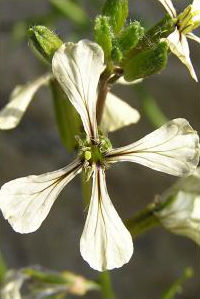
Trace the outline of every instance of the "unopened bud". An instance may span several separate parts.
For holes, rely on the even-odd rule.
[[[112,48],[112,32],[111,27],[109,23],[108,17],[99,15],[95,20],[94,33],[95,41],[101,46],[104,51],[105,59],[108,60],[109,60],[111,54]]]
[[[144,28],[142,27],[141,26],[139,22],[135,21],[136,22],[131,22],[120,34],[117,39],[118,43],[120,48],[123,53],[127,53],[130,50],[136,47],[140,39],[143,37],[144,33]]]
[[[104,5],[102,13],[105,16],[109,17],[110,24],[114,33],[119,33],[124,26],[128,15],[128,1],[126,0],[107,0]]]
[[[50,30],[44,26],[37,25],[32,27],[28,30],[29,44],[35,54],[42,58],[46,61],[51,63],[52,58],[54,54],[60,47],[63,43],[59,37],[54,33]]]
[[[137,79],[144,78],[153,74],[158,73],[165,68],[167,62],[168,56],[168,46],[166,42],[160,42],[156,47],[141,52],[128,59],[124,60],[121,65],[124,71],[124,77],[126,81],[132,81]]]

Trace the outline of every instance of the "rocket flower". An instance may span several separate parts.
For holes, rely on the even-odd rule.
[[[116,162],[127,161],[138,163],[158,171],[177,176],[186,176],[194,172],[199,162],[199,139],[197,134],[185,119],[175,119],[138,141],[124,147],[113,149],[109,140],[97,129],[96,112],[99,82],[100,76],[105,69],[103,52],[100,46],[87,40],[83,40],[76,44],[70,43],[63,44],[55,54],[52,61],[53,74],[61,86],[63,90],[80,115],[85,133],[84,138],[79,137],[79,151],[76,159],[69,165],[59,170],[40,175],[33,175],[11,181],[2,186],[0,193],[0,208],[4,216],[16,232],[29,233],[36,231],[40,226],[47,216],[53,204],[64,187],[78,174],[82,171],[86,172],[88,178],[92,176],[93,182],[91,196],[87,218],[80,242],[80,251],[83,258],[94,269],[102,271],[120,267],[129,261],[133,253],[133,246],[132,237],[120,218],[112,203],[107,190],[105,172],[109,166]]]
[[[177,20],[176,24],[176,28],[174,32],[170,34],[167,38],[171,52],[177,56],[188,69],[193,79],[198,82],[198,80],[190,58],[190,53],[188,41],[188,38],[193,40],[200,44],[200,37],[196,36],[192,31],[199,27],[200,27],[200,0],[193,0],[193,3],[187,7],[182,13],[178,15],[175,9],[171,0],[157,0],[161,2],[171,17]]]

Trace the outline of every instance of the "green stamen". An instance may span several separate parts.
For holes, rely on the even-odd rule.
[[[79,154],[81,158],[81,159],[85,161],[85,167],[87,168],[91,167],[93,163],[96,163],[102,165],[102,166],[105,165],[104,157],[105,155],[111,148],[112,147],[110,142],[108,138],[106,137],[101,133],[99,133],[99,140],[95,141],[96,142],[86,139],[82,139],[79,137],[77,137],[78,142],[79,146]]]
[[[178,20],[177,25],[181,33],[185,34],[189,33],[195,29],[200,26],[200,21],[198,20],[199,21],[194,20],[197,18],[194,18],[200,14],[200,12],[199,10],[195,11],[193,11],[193,9],[192,5],[190,5],[178,16]]]

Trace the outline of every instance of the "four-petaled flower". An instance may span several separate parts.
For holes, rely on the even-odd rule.
[[[175,54],[186,66],[188,68],[193,79],[198,82],[198,80],[190,58],[190,52],[188,43],[187,38],[194,40],[200,44],[200,37],[199,37],[192,33],[193,30],[200,26],[200,0],[194,0],[192,4],[190,5],[178,16],[171,0],[157,0],[161,2],[171,17],[177,19],[176,27],[174,32],[170,34],[167,38],[171,52]]]
[[[53,74],[80,115],[86,135],[85,140],[79,140],[80,148],[77,159],[68,166],[56,171],[40,175],[16,179],[3,185],[0,191],[0,209],[15,231],[22,233],[30,233],[38,229],[46,217],[59,194],[66,185],[82,170],[92,174],[93,180],[91,199],[87,218],[80,242],[80,249],[82,257],[95,269],[101,271],[120,267],[129,261],[133,252],[133,245],[131,236],[118,215],[108,195],[105,178],[105,170],[107,166],[119,161],[128,161],[138,163],[159,171],[178,176],[188,175],[194,172],[199,161],[199,139],[197,134],[185,119],[174,119],[142,139],[129,145],[116,149],[111,149],[108,139],[98,132],[96,118],[96,109],[99,79],[105,68],[103,50],[96,44],[85,39],[76,44],[70,43],[64,44],[55,54],[52,61]]]

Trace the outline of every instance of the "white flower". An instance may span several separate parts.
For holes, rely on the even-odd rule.
[[[192,33],[193,30],[200,26],[200,0],[194,0],[191,6],[190,5],[178,16],[171,0],[157,0],[161,2],[171,17],[177,19],[176,30],[168,36],[167,39],[171,52],[175,54],[186,66],[188,68],[191,75],[194,80],[198,82],[198,80],[190,58],[190,52],[188,43],[187,38],[194,40],[200,44],[200,37],[199,37]]]
[[[93,180],[92,194],[87,218],[80,244],[80,250],[83,257],[94,269],[101,271],[120,267],[129,261],[133,252],[133,245],[131,235],[123,224],[109,197],[105,180],[105,165],[124,160],[135,162],[157,170],[179,176],[188,175],[194,171],[199,161],[199,140],[197,134],[184,119],[175,119],[137,142],[125,147],[111,150],[107,139],[100,134],[97,128],[96,117],[96,107],[99,79],[104,67],[104,58],[102,49],[95,43],[83,40],[76,44],[68,43],[64,45],[55,53],[52,63],[53,73],[71,102],[80,114],[86,134],[86,140],[80,140],[80,151],[77,159],[68,166],[60,170],[37,176],[31,176],[14,180],[4,185],[0,191],[0,207],[4,216],[16,231],[23,233],[32,232],[39,228],[62,189],[79,173],[83,170],[92,174]]]
[[[196,242],[200,246],[200,169],[198,169],[193,175],[186,178],[181,179],[160,198],[166,203],[162,209],[155,213],[161,223],[166,229],[175,234],[184,236],[189,238]]]

